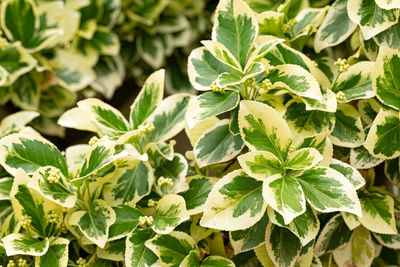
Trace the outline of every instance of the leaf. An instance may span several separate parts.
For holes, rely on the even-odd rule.
[[[318,100],[322,100],[322,96],[319,85],[317,81],[308,71],[301,67],[297,65],[291,64],[282,64],[284,65],[279,65],[274,68],[267,77],[273,84],[273,88],[280,88],[288,90],[288,91],[301,97],[305,97]]]
[[[353,148],[362,145],[365,139],[365,133],[362,125],[360,113],[350,104],[339,104],[337,110],[335,114],[336,121],[335,126],[331,134],[331,140],[334,145],[345,147],[349,147]]]
[[[86,116],[84,117],[82,116],[82,112],[83,112],[79,107],[75,107],[68,110],[61,115],[57,122],[60,126],[81,130],[93,132],[97,132],[97,127],[91,119],[91,118]]]
[[[219,3],[216,10],[216,14],[214,20],[214,24],[212,32],[212,40],[225,45],[238,61],[240,66],[244,68],[248,54],[257,35],[258,31],[258,23],[254,13],[244,1],[240,0],[226,0]]]
[[[291,143],[291,134],[288,126],[279,113],[269,106],[258,102],[242,100],[240,104],[239,115],[239,122],[240,134],[244,142],[250,149],[257,150],[267,151],[272,153],[282,161],[286,159],[287,150]]]
[[[265,151],[252,151],[254,152],[249,152],[238,157],[238,161],[243,170],[247,173],[246,174],[258,180],[263,181],[272,176],[278,174],[282,173],[283,164],[275,155],[269,152]]]
[[[364,146],[361,146],[350,150],[350,165],[356,168],[357,169],[367,169],[372,168],[378,165],[384,161],[384,159],[374,158],[376,157],[372,156]]]
[[[106,99],[111,99],[116,89],[122,85],[125,73],[124,65],[121,56],[115,56],[111,57],[100,57],[99,60],[93,68],[96,74],[96,78],[90,85],[95,91],[105,96]]]
[[[276,211],[283,217],[285,224],[289,224],[292,220],[306,211],[306,201],[301,187],[299,183],[294,177],[288,176],[275,175],[275,176],[269,178],[263,182],[263,190],[262,194],[264,198],[268,205]]]
[[[89,41],[92,47],[101,55],[114,56],[118,55],[120,48],[120,43],[117,35],[108,28],[103,26],[97,26],[96,31],[90,41]]]
[[[201,41],[201,42],[212,55],[221,62],[226,65],[233,70],[241,72],[242,69],[240,64],[233,54],[228,50],[228,48],[221,43],[214,41],[209,40],[207,41]]]
[[[167,188],[166,191],[167,193],[174,194],[179,193],[185,191],[189,188],[186,180],[186,176],[188,168],[188,164],[186,160],[183,156],[179,154],[175,154],[172,160],[163,160],[159,166],[155,170],[154,174],[157,180],[162,176],[165,178],[171,178],[173,181],[173,185],[171,188]],[[157,184],[156,189],[160,192],[162,191]]]
[[[348,228],[344,221],[342,216],[339,213],[330,219],[326,224],[319,235],[315,245],[315,255],[320,256],[332,251],[344,245],[350,240],[352,233]]]
[[[317,149],[323,157],[324,158],[319,164],[322,166],[328,166],[330,163],[332,158],[333,152],[333,148],[332,144],[326,134],[317,134],[317,135],[310,137],[305,138],[299,142],[299,145],[297,145],[296,149],[307,148],[311,147]]]
[[[41,167],[36,170],[28,184],[28,187],[33,189],[40,193],[44,197],[64,207],[69,208],[73,208],[77,200],[77,196],[72,186],[68,183],[66,178],[62,174],[58,182],[48,182],[49,173],[54,167]]]
[[[179,194],[184,198],[186,204],[186,208],[189,215],[192,215],[203,212],[204,205],[214,185],[218,179],[212,177],[198,176],[188,177],[189,189],[186,191]]]
[[[356,228],[362,224],[359,221],[357,216],[353,214],[344,212],[341,212],[343,219],[347,226],[350,230],[354,230]]]
[[[293,221],[286,225],[282,216],[271,208],[268,208],[268,215],[272,223],[273,223],[279,226],[284,227],[290,230],[294,234],[298,237],[302,245],[305,246],[315,239],[319,231],[320,225],[316,212],[311,208],[307,205],[306,211],[302,214],[293,219]]]
[[[157,255],[161,262],[165,266],[178,267],[185,257],[193,250],[198,250],[196,243],[191,236],[185,233],[181,232],[171,232],[170,234],[164,235],[156,235],[153,239],[149,240],[145,243],[146,247],[150,249],[153,253]]]
[[[200,223],[203,227],[207,227],[229,231],[240,230],[245,229],[253,225],[261,219],[266,209],[266,204],[262,196],[262,182],[256,180],[248,176],[241,170],[236,170],[226,175],[217,182],[209,195],[204,208],[203,216]]]
[[[309,169],[317,165],[323,158],[321,154],[319,153],[317,149],[313,148],[303,148],[298,150],[297,150],[289,154],[287,161],[285,163],[285,168],[293,170],[302,170]]]
[[[110,179],[108,184],[105,184],[103,193],[105,201],[112,205],[116,205],[123,204],[128,202],[132,203],[136,203],[142,198],[150,193],[152,186],[154,182],[154,175],[151,166],[147,163],[141,161],[138,165],[131,169],[117,170],[116,174]]]
[[[8,235],[2,239],[3,244],[7,254],[7,256],[20,255],[40,256],[44,255],[47,251],[49,247],[49,239],[45,238],[42,240],[32,237],[26,234],[13,233],[13,234]]]
[[[341,92],[345,95],[345,100],[338,100],[342,103],[343,102],[347,103],[353,100],[362,99],[366,99],[374,97],[375,93],[372,86],[372,74],[375,67],[375,62],[366,61],[362,61],[355,64],[351,66],[347,71],[340,74],[337,79],[332,85],[331,90],[335,93]]]
[[[400,5],[400,1],[396,0],[376,0],[376,4],[381,8],[384,9],[391,9],[396,8]]]
[[[200,265],[202,267],[235,267],[235,264],[230,260],[224,257],[218,256],[209,256],[203,260]]]
[[[257,42],[255,46],[256,47],[254,51],[252,51],[246,64],[245,70],[247,70],[254,66],[254,62],[258,62],[260,60],[266,55],[275,47],[279,44],[285,41],[283,40],[285,39],[279,39],[272,37],[271,38],[266,40],[264,38],[263,41],[259,43]]]
[[[377,193],[372,193],[360,197],[360,201],[362,210],[362,217],[359,217],[359,220],[363,226],[373,232],[383,234],[397,234],[397,230],[395,222],[394,213],[394,202],[392,198],[388,195],[384,195]]]
[[[394,185],[399,186],[400,184],[400,158],[396,158],[394,159],[385,161],[384,171],[386,176]],[[0,186],[1,188],[1,184]],[[1,193],[1,189],[0,191]]]
[[[197,97],[198,103],[199,103],[198,110],[196,110],[196,114],[194,118],[195,121],[201,121],[207,118],[219,115],[235,108],[239,103],[240,97],[238,91],[226,91],[221,93],[217,92],[208,92],[204,93]]]
[[[398,157],[400,154],[400,122],[399,113],[389,110],[382,110],[378,114],[375,119],[370,129],[366,140],[364,146],[373,157],[384,159],[390,159]]]
[[[119,111],[111,106],[98,99],[90,98],[81,101],[77,103],[78,107],[84,112],[88,114],[92,121],[97,127],[97,131],[100,136],[106,135],[111,137],[115,136],[119,136],[126,132],[130,129],[130,125]]]
[[[151,116],[146,121],[151,122],[155,125],[155,130],[150,133],[150,140],[154,142],[159,142],[167,140],[173,137],[181,131],[184,127],[184,120],[189,101],[191,97],[190,95],[184,93],[180,94],[176,94],[164,99]]]
[[[230,241],[233,248],[235,254],[237,254],[254,249],[262,244],[266,241],[265,239],[266,229],[269,222],[269,218],[266,212],[263,217],[254,225],[246,229],[242,230],[232,231],[229,233],[230,237]]]
[[[133,103],[130,108],[130,122],[132,129],[136,129],[155,111],[157,107],[161,102],[163,97],[164,89],[165,70],[159,70],[150,75],[145,82],[139,94],[135,99]]]
[[[67,166],[64,158],[61,153],[52,143],[41,137],[20,133],[7,136],[1,139],[0,144],[0,163],[10,174],[15,175],[18,168],[22,168],[27,174],[33,174],[39,167],[46,166],[53,166],[59,169],[66,177],[68,174]]]
[[[97,199],[92,204],[89,210],[85,211],[76,211],[70,216],[69,224],[73,225],[77,225],[82,232],[85,236],[87,238],[101,248],[103,248],[107,242],[109,231],[110,226],[116,221],[116,215],[113,209],[103,200]]]
[[[347,11],[347,0],[338,0],[333,3],[326,16],[324,20],[318,30],[315,37],[314,46],[317,53],[319,53],[322,49],[338,45],[350,36],[356,28],[357,24],[353,23],[349,18]]]
[[[13,178],[9,177],[2,177],[4,178],[0,178],[0,201],[3,200],[9,200],[10,198],[10,193],[12,186],[13,182]]]
[[[266,239],[266,247],[269,255],[273,263],[277,266],[282,267],[286,267],[293,266],[295,262],[301,251],[301,244],[299,239],[289,230],[285,228],[277,226],[271,223],[267,226]]]
[[[373,233],[373,235],[378,242],[384,246],[389,248],[396,249],[396,250],[400,248],[400,234],[387,234],[383,234]],[[399,233],[399,223],[400,222],[396,221],[396,225],[397,231]]]
[[[126,205],[119,205],[112,207],[116,215],[116,219],[114,223],[110,226],[109,231],[108,240],[110,241],[119,239],[124,237],[128,235],[135,230],[139,222],[139,217],[145,215],[139,210]]]
[[[189,219],[189,215],[186,210],[185,201],[183,197],[176,195],[169,194],[162,197],[158,202],[156,210],[156,215],[152,225],[152,229],[159,234],[168,234],[172,232],[175,228],[177,226],[183,222]]]
[[[330,168],[317,168],[315,169],[307,170],[297,177],[297,180],[300,184],[307,200],[311,205],[314,208],[318,211],[323,212],[344,211],[352,213],[358,216],[361,216],[361,209],[357,194],[355,189],[348,179],[339,172]]]
[[[111,241],[106,244],[104,248],[96,247],[96,256],[99,258],[108,260],[113,261],[124,261],[124,257],[126,248],[126,242],[125,238],[124,238],[116,240],[112,241]]]
[[[400,53],[397,51],[389,48],[381,47],[378,56],[375,70],[372,76],[372,84],[377,96],[384,104],[396,109],[400,111],[400,81],[396,74],[398,69],[400,65]]]
[[[342,174],[352,183],[356,190],[357,190],[364,186],[365,184],[365,180],[358,170],[352,166],[348,164],[336,159],[332,159],[332,163],[328,166],[333,169],[334,169]]]
[[[363,35],[366,40],[367,40],[385,30],[398,22],[399,14],[397,9],[388,10],[382,9],[373,1],[355,0],[349,0],[347,4],[348,15],[353,22],[359,25]]]
[[[189,79],[193,87],[198,90],[203,91],[211,90],[210,85],[218,78],[219,74],[226,72],[231,69],[217,59],[204,47],[200,47],[195,49],[190,53],[188,61],[188,73]]]
[[[197,163],[200,168],[213,164],[218,163],[225,162],[230,160],[236,157],[241,151],[244,146],[244,144],[240,135],[232,135],[229,129],[229,120],[225,119],[218,122],[211,128],[208,129],[202,134],[194,147],[193,152]]]
[[[37,77],[30,73],[21,76],[11,85],[12,89],[11,98],[12,102],[17,106],[23,109],[32,110],[37,110],[39,106],[40,97],[41,93],[40,85]]]
[[[335,122],[334,114],[318,110],[307,110],[307,106],[298,99],[293,99],[286,104],[285,120],[286,120],[293,134],[300,137],[306,137],[313,136],[320,133],[329,133],[333,130]]]
[[[148,228],[138,228],[130,234],[126,239],[126,243],[125,262],[126,266],[138,267],[145,266],[155,266],[159,263],[157,257],[150,249],[145,246],[145,242],[152,238],[154,236],[154,232]]]
[[[50,242],[47,252],[43,255],[42,256],[38,256],[35,258],[35,262],[36,266],[67,266],[68,262],[68,254],[69,250],[68,246],[70,242],[68,239],[57,237]]]

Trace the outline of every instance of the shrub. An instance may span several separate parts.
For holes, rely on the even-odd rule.
[[[63,152],[26,124],[40,115],[32,111],[22,111],[4,118],[0,126],[0,209],[1,225],[0,262],[8,266],[203,266],[378,266],[397,265],[400,237],[398,232],[400,204],[397,187],[400,183],[400,76],[396,74],[400,56],[392,28],[397,26],[400,4],[396,1],[334,1],[329,9],[326,2],[310,1],[286,1],[282,4],[237,0],[221,0],[216,9],[211,37],[190,53],[187,72],[192,85],[201,94],[178,93],[164,98],[165,70],[158,70],[149,76],[131,106],[128,119],[118,110],[99,99],[86,98],[60,116],[58,125],[94,133],[88,144],[71,145]],[[193,149],[183,155],[175,151],[174,137],[183,129]]]

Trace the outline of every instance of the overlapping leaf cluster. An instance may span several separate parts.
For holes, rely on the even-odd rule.
[[[192,51],[188,59],[188,74],[192,86],[201,92],[198,96],[182,93],[164,98],[165,70],[159,70],[150,75],[131,107],[128,120],[119,111],[99,99],[90,98],[80,101],[60,117],[58,125],[96,133],[88,144],[71,146],[63,153],[26,124],[39,115],[35,112],[20,112],[5,118],[0,126],[0,163],[2,167],[0,182],[0,204],[1,228],[0,259],[5,266],[204,266],[379,266],[398,265],[400,243],[399,218],[400,205],[397,187],[400,183],[400,76],[396,74],[400,66],[400,47],[380,42],[378,36],[397,25],[399,2],[393,1],[336,0],[326,7],[327,1],[288,0],[281,4],[255,1],[221,0],[215,12],[211,40],[202,41],[203,46]],[[184,129],[193,149],[182,155],[174,151],[175,141],[169,140]],[[389,13],[397,17],[393,22]]]

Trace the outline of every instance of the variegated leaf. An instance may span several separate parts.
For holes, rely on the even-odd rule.
[[[145,242],[151,239],[155,234],[151,229],[147,228],[138,228],[130,234],[126,239],[125,262],[126,266],[138,267],[147,266],[160,266],[158,258],[150,249],[145,246]]]
[[[357,24],[353,23],[349,18],[347,11],[347,0],[338,0],[333,3],[324,20],[318,30],[316,34],[314,45],[315,49],[318,53],[325,48],[334,46],[342,42],[350,36],[356,28]]]
[[[400,249],[400,235],[399,233],[400,227],[398,219],[396,222],[396,226],[398,234],[383,234],[373,233],[374,237],[378,240],[379,243],[386,247],[394,249]]]
[[[234,250],[234,254],[238,254],[242,252],[248,251],[257,247],[258,247],[265,242],[266,229],[268,225],[269,221],[269,215],[265,212],[264,216],[254,225],[246,229],[242,230],[232,231],[229,233],[230,237],[230,241]]]
[[[159,70],[148,77],[143,86],[139,94],[135,99],[130,108],[130,122],[132,129],[136,129],[156,110],[157,106],[161,103],[163,97],[164,89],[165,70]]]
[[[356,0],[348,0],[347,5],[348,15],[352,21],[360,26],[362,32],[365,39],[367,40],[385,30],[398,22],[399,14],[399,10],[395,9],[389,10],[381,9],[374,1]]]
[[[225,162],[230,160],[237,156],[241,151],[244,146],[244,144],[240,135],[232,135],[229,129],[229,120],[225,119],[218,122],[212,128],[208,129],[202,134],[194,147],[194,150],[193,150],[196,161],[200,168],[213,164],[218,163]]]
[[[292,220],[306,211],[306,200],[301,186],[298,181],[294,178],[290,176],[282,176],[278,174],[272,177],[270,177],[263,182],[263,190],[262,194],[264,199],[268,205],[280,214],[283,218],[285,224],[289,224]]]
[[[370,194],[360,197],[360,199],[362,210],[362,217],[359,217],[359,220],[363,226],[373,232],[383,234],[397,234],[397,229],[395,224],[394,211],[394,202],[391,196],[387,195],[383,195],[378,193],[370,193]]]
[[[263,181],[274,175],[282,173],[283,164],[275,155],[269,152],[265,151],[252,151],[254,152],[249,152],[238,157],[239,164],[246,173],[248,175],[258,180]]]
[[[377,0],[375,1],[378,6],[383,9],[389,9],[398,8],[400,5],[400,1],[398,0]]]
[[[178,195],[169,194],[162,197],[158,202],[156,210],[156,215],[152,225],[152,229],[159,234],[168,234],[172,232],[175,228],[177,226],[183,222],[189,219],[189,215],[186,209],[185,202],[184,198]]]
[[[371,155],[368,151],[364,146],[361,146],[350,150],[350,165],[357,169],[367,169],[372,168],[378,165],[384,161],[384,159],[377,158]]]
[[[343,219],[347,226],[350,230],[354,230],[356,228],[361,225],[360,221],[359,221],[357,216],[353,214],[345,212],[341,212]]]
[[[248,176],[241,170],[236,170],[226,175],[215,184],[205,204],[203,216],[200,222],[201,226],[224,230],[228,230],[232,231],[245,229],[255,224],[263,215],[266,209],[266,204],[262,196],[262,182],[256,180]]]
[[[105,248],[96,247],[96,256],[100,259],[104,259],[112,261],[123,261],[125,253],[126,247],[125,248],[126,242],[125,238],[121,238],[113,241],[108,242],[104,247]]]
[[[286,169],[297,170],[304,170],[309,169],[315,166],[322,160],[323,160],[323,157],[316,148],[303,148],[290,153],[289,154],[287,160],[285,163],[285,167]]]
[[[356,190],[357,190],[364,186],[365,184],[365,180],[361,174],[359,173],[357,169],[350,165],[341,161],[336,159],[332,159],[332,161],[329,167],[332,168],[341,173],[352,183]]]
[[[237,71],[241,72],[242,69],[240,64],[233,54],[231,53],[225,45],[216,41],[206,40],[208,41],[203,41],[201,42],[212,55],[221,62],[223,63],[229,67]]]
[[[240,134],[245,143],[250,149],[267,151],[272,153],[282,161],[286,159],[287,154],[287,150],[291,143],[291,133],[287,124],[283,119],[280,114],[271,107],[262,103],[253,101],[241,101],[239,112],[239,122]]]
[[[47,251],[49,247],[49,238],[40,239],[24,234],[13,233],[3,238],[2,241],[7,254],[7,256],[20,255],[40,256],[44,255]]]
[[[386,160],[385,163],[384,171],[387,178],[394,184],[399,187],[400,185],[400,157],[390,160]]]
[[[232,53],[239,63],[239,69],[241,65],[244,69],[248,54],[258,33],[258,24],[254,13],[246,3],[242,0],[222,0],[217,6],[212,35],[212,40],[219,42],[227,47],[228,50]]]
[[[298,149],[311,147],[317,149],[324,159],[320,161],[320,165],[324,166],[328,166],[331,162],[332,157],[333,153],[333,148],[332,144],[326,134],[317,134],[317,135],[305,138],[300,141],[296,148]]]
[[[370,129],[369,133],[365,142],[364,146],[372,156],[383,159],[391,159],[400,156],[400,120],[399,113],[391,110],[382,110],[378,114],[375,119]]]
[[[116,215],[116,219],[114,223],[110,226],[109,230],[108,241],[111,241],[123,238],[132,232],[137,226],[139,222],[139,217],[145,215],[139,210],[126,205],[120,205],[112,207]]]
[[[357,147],[363,144],[365,139],[365,133],[362,125],[360,113],[350,104],[339,104],[336,112],[335,113],[335,126],[331,134],[331,140],[333,144],[338,146],[345,147],[350,147],[352,148]]]
[[[58,266],[60,267],[67,266],[68,262],[68,256],[69,250],[68,246],[70,242],[69,240],[64,238],[59,237],[54,239],[50,242],[48,249],[44,255],[39,256],[35,257],[35,265],[36,267],[43,266]]]
[[[116,221],[116,215],[113,209],[103,200],[97,199],[91,205],[89,210],[85,211],[75,211],[71,216],[69,220],[69,224],[78,226],[79,228],[85,236],[87,238],[101,248],[105,246],[108,238],[110,226]]]
[[[168,178],[172,178],[173,183],[172,187],[168,188],[163,188],[163,190],[156,184],[156,190],[161,193],[164,189],[166,193],[174,194],[179,193],[185,191],[189,188],[188,184],[186,180],[186,175],[188,168],[188,164],[185,158],[180,154],[175,154],[172,160],[163,160],[158,167],[154,171],[155,178],[157,182],[160,177]]]
[[[331,168],[317,168],[315,169],[307,170],[297,177],[297,180],[301,186],[307,200],[311,205],[314,208],[318,211],[322,212],[345,211],[361,216],[361,209],[359,200],[355,189],[351,182],[341,173]]]
[[[200,265],[200,267],[235,267],[236,265],[230,260],[224,257],[220,256],[209,256],[203,260]]]

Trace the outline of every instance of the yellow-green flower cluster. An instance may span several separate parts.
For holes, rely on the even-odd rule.
[[[159,187],[165,186],[165,185],[169,187],[170,189],[174,184],[174,183],[172,179],[170,178],[165,178],[162,176],[158,179],[157,183]]]
[[[211,88],[213,92],[220,92],[220,93],[225,91],[225,88],[222,88],[217,85],[216,81],[215,81],[211,84],[210,88]]]
[[[139,219],[139,223],[138,223],[140,227],[151,226],[153,222],[153,217],[151,216],[140,216]]]
[[[76,264],[80,267],[86,267],[87,266],[86,261],[86,260],[81,257],[76,261]]]
[[[335,65],[339,67],[339,72],[342,73],[346,71],[347,71],[350,66],[347,61],[348,60],[339,58],[335,63]]]
[[[21,227],[25,228],[23,229],[28,229],[30,227],[32,220],[31,216],[27,215],[24,215],[21,221]]]
[[[58,183],[61,178],[62,173],[61,172],[58,168],[53,167],[48,171],[48,175],[47,180],[49,183]]]

